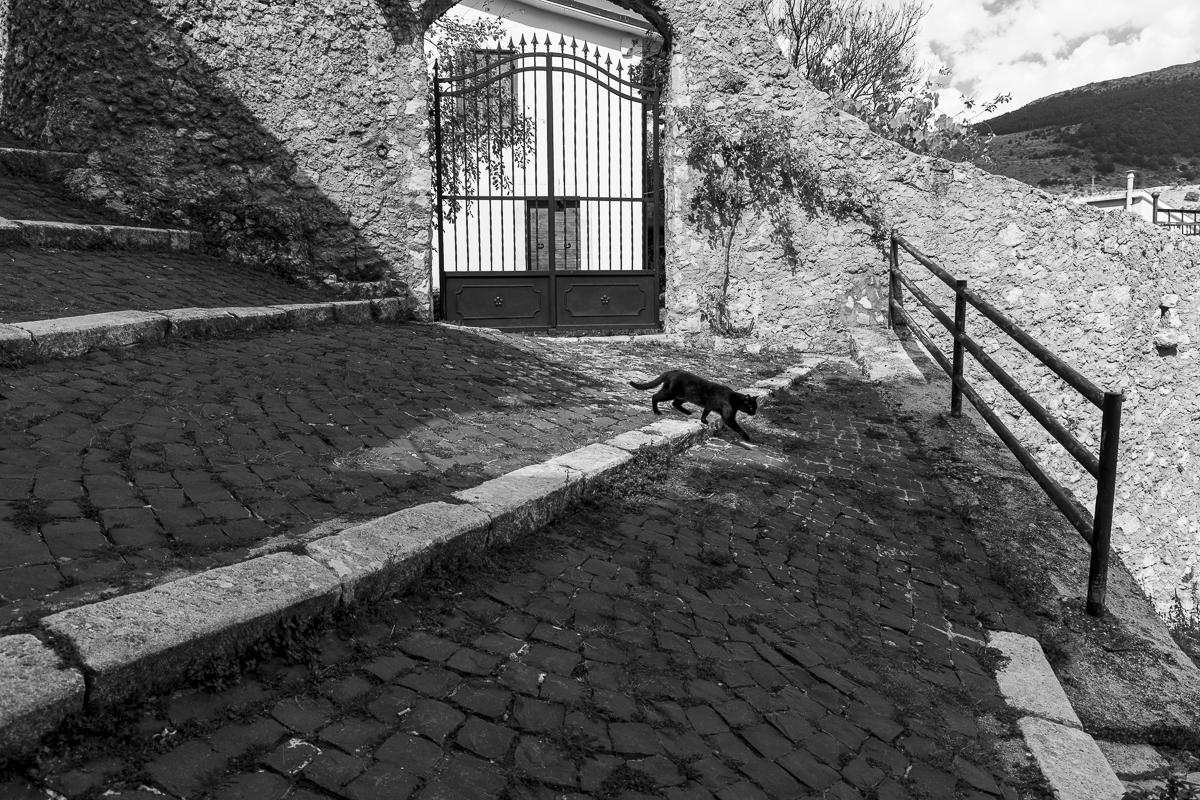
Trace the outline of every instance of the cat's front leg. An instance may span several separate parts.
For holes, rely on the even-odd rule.
[[[735,413],[732,413],[727,416],[722,417],[727,426],[732,430],[740,434],[743,439],[748,442],[752,441],[751,437],[743,430],[737,422]]]

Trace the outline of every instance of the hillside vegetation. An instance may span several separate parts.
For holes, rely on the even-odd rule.
[[[1200,61],[1126,78],[1091,84],[1044,98],[981,124],[998,135],[992,146],[992,163],[980,163],[986,169],[1053,190],[1066,191],[1092,185],[1123,188],[1125,170],[1137,170],[1139,186],[1190,183],[1200,177]]]

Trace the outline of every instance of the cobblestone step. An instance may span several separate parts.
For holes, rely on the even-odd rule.
[[[41,179],[50,178],[70,169],[87,165],[87,154],[71,152],[44,150],[26,147],[14,146],[15,141],[0,139],[0,170]]]
[[[304,329],[262,331],[248,337],[177,341],[0,371],[0,632],[24,631],[41,615],[307,541],[351,523],[445,497],[460,489],[644,425],[651,414],[646,396],[626,384],[678,366],[731,383],[752,382],[783,367],[777,356],[728,358],[704,351],[659,344],[555,343],[519,336],[498,336],[442,325],[332,325]]]
[[[246,265],[236,265],[204,254],[85,251],[67,251],[38,247],[0,248],[0,322],[9,324],[114,311],[155,311],[194,307],[251,306],[306,303],[336,299],[329,293],[299,286],[267,270]]]
[[[400,298],[254,307],[171,309],[157,312],[123,311],[0,325],[0,362],[16,365],[52,359],[80,356],[93,351],[161,343],[176,339],[236,336],[265,329],[296,328],[335,323],[401,322],[406,319]]]
[[[156,228],[106,224],[84,224],[35,220],[0,219],[0,248],[24,245],[71,250],[103,250],[107,249],[160,252],[200,252],[205,248],[203,234],[181,229]]]
[[[418,576],[429,560],[459,549],[475,549],[525,536],[566,513],[577,504],[587,483],[624,468],[631,461],[662,450],[679,452],[703,440],[708,429],[697,422],[664,420],[607,441],[604,448],[589,447],[506,475],[454,495],[461,505],[429,504],[393,514],[309,543],[302,557],[287,552],[264,556],[163,584],[152,589],[53,614],[42,621],[42,629],[86,680],[86,706],[94,712],[144,692],[165,690],[213,658],[240,652],[285,618],[302,625],[337,606],[394,593]],[[52,658],[43,652],[32,660],[20,649],[26,638],[0,636],[0,694],[12,699],[0,708],[0,742],[7,742],[9,756],[24,753],[65,717],[84,691],[76,679],[64,680],[55,692],[25,692]],[[807,365],[742,390],[767,396],[807,374],[820,360],[813,360]]]

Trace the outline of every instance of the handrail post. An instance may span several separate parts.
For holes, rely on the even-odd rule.
[[[1099,617],[1104,615],[1116,479],[1123,394],[1118,392],[1105,392],[1102,409],[1101,441],[1099,455],[1099,473],[1097,481],[1097,494],[1093,522],[1086,611],[1090,615]]]
[[[890,239],[889,288],[888,317],[888,329],[893,329],[895,325],[896,315],[892,304],[903,306],[903,295],[898,273],[898,245],[895,229],[892,229]]]
[[[961,384],[964,367],[964,346],[961,340],[966,331],[966,305],[965,290],[967,286],[967,280],[956,280],[955,293],[954,344],[952,366],[952,383],[951,416],[960,418],[962,411],[962,395]]]

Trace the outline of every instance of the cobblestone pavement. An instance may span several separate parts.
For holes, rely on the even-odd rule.
[[[740,357],[732,370],[729,356],[643,345],[564,343],[533,337],[492,338],[436,325],[368,325],[272,333],[248,339],[196,342],[131,350],[0,371],[0,603],[0,633],[23,629],[48,610],[75,605],[191,571],[239,560],[272,536],[279,547],[325,523],[377,516],[426,501],[653,421],[647,395],[626,385],[624,380],[683,366],[737,386],[779,372],[784,365],[769,358]]]
[[[230,264],[218,258],[198,254],[109,251],[71,251],[34,247],[0,248],[0,323],[11,323],[121,310],[158,310],[189,307],[216,307],[315,302],[331,299],[320,291],[305,289],[265,270]]]
[[[981,625],[1027,631],[1032,624],[987,577],[984,551],[955,512],[929,463],[878,391],[833,364],[758,417],[759,450],[717,438],[641,485],[632,479],[595,498],[592,506],[490,559],[476,555],[426,578],[417,591],[321,633],[307,659],[268,656],[221,688],[191,689],[157,699],[100,729],[66,734],[0,785],[15,800],[38,797],[46,786],[66,796],[148,800],[159,795],[228,800],[567,798],[706,800],[824,798],[973,798],[1037,796],[1037,780],[996,755],[1012,734],[990,668],[992,653],[976,644]]]

